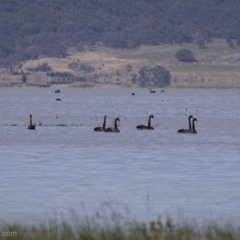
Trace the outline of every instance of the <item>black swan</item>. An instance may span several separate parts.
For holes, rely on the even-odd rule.
[[[179,128],[178,133],[187,133],[192,130],[191,125],[191,118],[193,118],[193,117],[191,114],[188,118],[189,124],[189,129],[180,129]]]
[[[151,115],[150,114],[148,122],[148,126],[143,125],[139,125],[135,127],[139,130],[153,130],[154,129],[151,125],[151,118],[155,118],[153,117],[155,116]]]
[[[156,91],[151,89],[150,87],[149,89],[151,94],[152,93],[156,93]]]
[[[35,130],[35,125],[32,124],[32,115],[30,113],[30,126],[29,124],[28,129],[33,130]]]
[[[117,118],[115,120],[114,128],[108,128],[107,127],[106,132],[120,132],[120,130],[119,130],[117,125],[117,121],[121,121],[119,120],[121,119]]]
[[[103,127],[96,127],[95,126],[94,131],[100,132],[101,131],[106,131],[106,127],[105,129],[106,124],[106,120],[107,116],[104,116],[104,118]]]
[[[195,126],[194,122],[198,120],[195,118],[193,118],[192,123],[192,130],[188,133],[191,133],[196,134],[197,132],[195,128]]]

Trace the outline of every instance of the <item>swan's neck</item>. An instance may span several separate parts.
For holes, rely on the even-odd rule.
[[[192,128],[193,132],[196,132],[195,125],[194,121],[195,122],[193,119],[192,124],[193,130]]]
[[[30,124],[32,127],[32,117],[30,117]]]
[[[115,120],[115,129],[118,129],[117,124],[117,120]]]
[[[106,123],[106,118],[104,118],[103,127],[103,129],[105,129]]]
[[[148,128],[151,128],[151,117],[149,117],[148,124]]]
[[[189,130],[192,130],[191,125],[191,118],[189,118]]]

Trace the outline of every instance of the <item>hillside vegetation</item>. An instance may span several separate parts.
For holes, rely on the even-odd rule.
[[[103,47],[97,47],[89,51],[79,52],[74,48],[70,48],[68,52],[68,56],[63,58],[45,57],[44,56],[38,59],[26,61],[12,68],[10,73],[7,69],[0,69],[0,86],[42,86],[49,87],[53,85],[60,87],[64,86],[85,87],[112,87],[116,86],[123,87],[163,87],[169,85],[169,79],[171,87],[240,87],[240,47],[230,48],[225,40],[221,40],[213,39],[212,43],[208,43],[204,49],[199,48],[195,43],[190,43],[178,45],[143,46],[133,49],[114,49]],[[175,56],[178,51],[186,48],[190,50],[197,62],[180,62]]]
[[[239,66],[240,62],[239,48],[240,44],[240,3],[233,0],[131,0],[21,0],[0,0],[0,86],[38,86],[67,85],[85,87],[101,86],[142,87],[188,86],[201,87],[240,87],[240,82]]]
[[[69,47],[76,47],[79,51],[83,51],[85,46],[101,45],[112,48],[135,48],[141,45],[152,45],[190,43],[199,38],[202,38],[208,41],[212,38],[233,39],[240,39],[240,2],[235,0],[160,0],[67,0],[0,0],[0,65],[9,66],[24,60],[36,59],[41,55],[56,57],[66,57]]]

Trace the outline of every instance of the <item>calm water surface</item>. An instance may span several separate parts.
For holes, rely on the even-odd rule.
[[[239,221],[240,195],[240,97],[239,90],[167,89],[165,93],[149,94],[149,90],[115,89],[62,89],[60,94],[55,94],[53,89],[25,88],[1,88],[0,94],[0,221],[33,221],[52,218],[56,212],[68,214],[71,207],[77,215],[91,214],[108,209],[120,213],[123,217],[130,216],[142,220],[156,218],[158,214],[176,216],[181,212],[186,216],[198,219],[219,218],[233,218]],[[120,117],[120,133],[108,133],[94,132],[92,128],[102,125],[104,115],[107,115],[107,126],[113,126],[114,118]],[[188,114],[194,115],[198,120],[196,127],[198,134],[192,135],[177,134],[178,128],[188,128]],[[154,114],[153,124],[155,131],[137,131],[135,125],[147,124],[149,114]],[[37,126],[35,131],[27,130],[30,112],[33,116],[33,121]],[[68,126],[55,126],[62,123]],[[55,101],[59,97],[63,101]],[[134,91],[136,96],[130,95]]]

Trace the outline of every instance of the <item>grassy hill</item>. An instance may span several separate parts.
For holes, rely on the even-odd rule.
[[[206,48],[200,49],[197,45],[193,43],[178,45],[144,46],[134,49],[115,49],[107,48],[102,46],[89,49],[83,52],[79,52],[74,48],[69,49],[68,56],[64,58],[56,58],[43,56],[36,60],[30,60],[25,62],[14,68],[15,75],[9,75],[6,71],[2,71],[0,82],[1,86],[18,85],[50,86],[54,84],[61,86],[98,87],[112,87],[116,86],[123,87],[138,87],[138,84],[134,83],[134,79],[139,75],[139,69],[143,66],[147,65],[153,67],[157,65],[162,66],[171,73],[171,83],[170,87],[240,87],[240,48],[229,48],[228,44],[223,40],[214,39],[213,42],[206,44]],[[191,50],[198,61],[195,63],[183,63],[178,61],[175,56],[176,52],[184,47]],[[49,75],[47,70],[35,70],[44,64],[47,65],[55,75]],[[27,82],[23,84],[23,73],[26,74]]]

